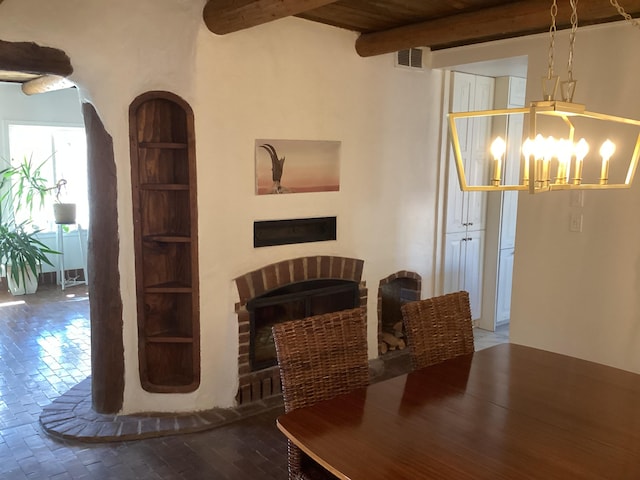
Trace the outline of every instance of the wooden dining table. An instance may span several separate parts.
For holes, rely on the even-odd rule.
[[[371,385],[317,404],[289,412],[277,418],[278,428],[296,445],[340,479],[362,480],[393,479],[640,479],[640,375],[572,357],[514,344],[502,344]]]

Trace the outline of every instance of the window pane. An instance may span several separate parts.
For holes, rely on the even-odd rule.
[[[87,229],[89,224],[88,211],[86,144],[86,137],[83,127],[69,127],[30,125],[9,125],[9,141],[11,161],[13,165],[19,164],[26,158],[31,158],[34,168],[46,161],[41,170],[41,175],[47,179],[47,185],[53,188],[60,179],[65,179],[67,183],[60,196],[60,201],[64,203],[77,203],[77,222]],[[44,207],[38,210],[39,204],[34,205],[34,210],[30,216],[37,227],[46,231],[55,229],[52,206],[55,201],[55,194],[47,195]],[[28,220],[29,212],[23,210],[16,213],[16,221]]]

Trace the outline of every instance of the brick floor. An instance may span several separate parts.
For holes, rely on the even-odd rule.
[[[22,297],[0,294],[0,480],[43,479],[118,479],[233,479],[286,479],[286,441],[275,426],[275,418],[283,412],[279,405],[257,414],[245,417],[207,431],[130,441],[95,444],[56,438],[46,434],[39,422],[40,416],[70,390],[86,388],[90,367],[89,307],[85,286],[67,288],[63,293],[59,288],[42,286],[38,294]]]

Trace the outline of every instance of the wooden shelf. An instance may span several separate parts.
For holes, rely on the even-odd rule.
[[[176,243],[191,243],[191,237],[179,235],[165,234],[160,235],[156,234],[157,235],[147,235],[142,238],[146,242]]]
[[[165,336],[160,336],[156,337],[147,337],[147,342],[152,343],[193,343],[193,338],[189,337]]]
[[[198,280],[196,166],[193,112],[189,105],[179,97],[168,92],[149,92],[137,98],[130,106],[130,126],[134,227],[136,262],[136,286],[139,340],[138,346],[140,378],[143,389],[156,393],[190,392],[198,388],[200,380],[199,289]]]
[[[184,184],[163,184],[159,183],[155,184],[151,183],[148,183],[140,185],[140,189],[145,190],[153,190],[176,191],[189,191],[191,186]]]
[[[161,284],[157,284],[144,287],[144,292],[147,293],[192,293],[193,290],[191,286],[179,283],[180,282],[169,282]]]
[[[139,148],[156,149],[188,149],[188,143],[174,142],[140,142],[138,145]]]

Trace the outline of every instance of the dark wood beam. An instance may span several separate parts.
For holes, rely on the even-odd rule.
[[[356,50],[360,56],[367,57],[388,53],[412,47],[426,46],[434,50],[462,45],[466,45],[548,31],[551,21],[549,6],[538,0],[522,0],[469,13],[463,13],[439,19],[372,33],[362,34],[356,41]],[[578,4],[578,13],[579,25],[587,25],[601,23],[623,19],[607,0],[581,0]],[[557,25],[559,30],[570,26],[570,8],[568,2],[558,6]],[[631,16],[640,15],[640,0],[625,0],[624,7]]]
[[[294,15],[330,4],[336,0],[209,0],[204,8],[203,17],[205,23],[211,32],[221,35],[241,30],[282,18]]]
[[[31,42],[9,42],[0,40],[0,66],[3,70],[42,74],[51,74],[63,76],[69,76],[73,71],[70,59],[64,51],[49,47],[43,47]]]

